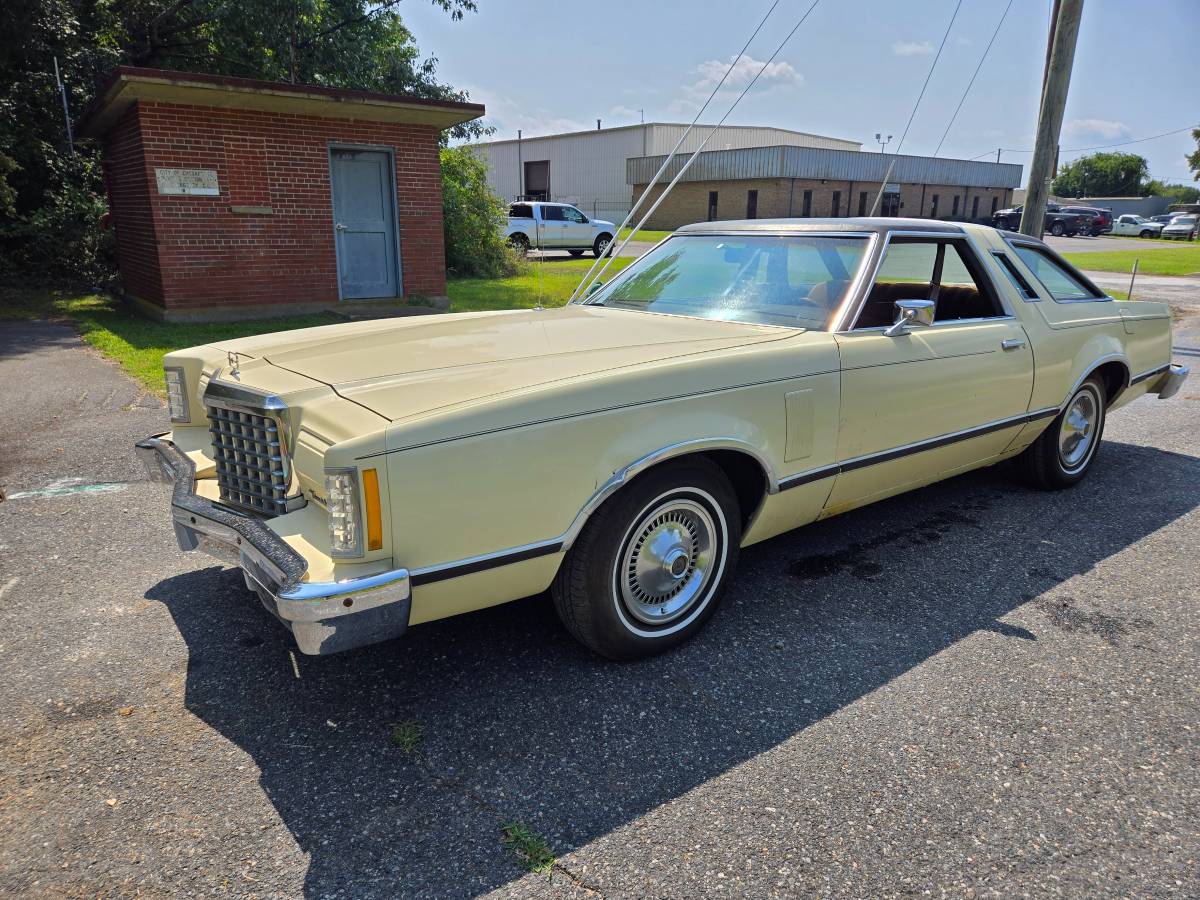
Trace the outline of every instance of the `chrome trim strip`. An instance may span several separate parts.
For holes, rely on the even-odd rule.
[[[767,494],[775,494],[781,489],[770,461],[755,447],[735,437],[716,437],[674,443],[652,452],[618,470],[595,491],[567,529],[559,537],[436,565],[411,569],[412,585],[418,586],[569,550],[591,515],[616,491],[643,471],[663,461],[680,456],[707,450],[731,450],[741,452],[755,459],[762,468],[767,482]]]
[[[1166,364],[1147,371],[1129,379],[1129,386],[1133,386],[1169,370],[1172,364]]]
[[[785,477],[780,481],[780,490],[786,490],[834,475],[886,462],[1016,426],[1025,424],[1059,414],[1060,408],[1050,407],[995,421],[984,425],[865,455],[851,458],[835,464]]]
[[[1081,375],[1067,393],[1063,401],[1059,406],[1059,410],[1063,409],[1084,381],[1093,374],[1099,367],[1108,362],[1113,361],[1122,362],[1126,375],[1126,383],[1122,386],[1121,391],[1130,386],[1129,380],[1130,367],[1126,358],[1118,353],[1109,353],[1093,361],[1089,368]]]

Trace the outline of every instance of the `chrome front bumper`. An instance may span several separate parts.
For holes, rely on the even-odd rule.
[[[1156,381],[1148,392],[1157,394],[1160,399],[1168,399],[1178,392],[1189,375],[1189,367],[1172,364]]]
[[[173,484],[172,515],[176,538],[182,551],[201,550],[225,562],[242,567],[247,587],[256,592],[263,604],[291,630],[300,650],[306,654],[325,655],[398,637],[407,630],[411,604],[411,586],[408,570],[399,569],[361,578],[335,582],[304,581],[309,563],[261,520],[227,508],[193,493],[195,468],[190,459],[160,434],[137,442],[135,449],[151,480]]]

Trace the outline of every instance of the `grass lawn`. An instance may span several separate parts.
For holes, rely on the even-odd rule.
[[[560,259],[556,258],[543,261],[531,260],[528,273],[507,278],[493,279],[455,279],[448,283],[447,292],[451,302],[451,312],[529,308],[539,305],[548,307],[564,305],[577,285],[594,262],[593,259]],[[613,260],[604,277],[606,281],[630,263],[633,258],[621,257]]]
[[[672,233],[671,231],[651,230],[644,229],[638,232],[634,240],[642,242],[656,243]],[[619,238],[623,239],[631,232],[630,228],[620,229]]]
[[[162,356],[171,350],[250,335],[337,323],[344,320],[329,313],[228,323],[160,323],[127,310],[107,296],[83,292],[0,286],[0,320],[47,318],[67,318],[74,323],[85,341],[115,361],[153,392],[163,395]],[[512,278],[451,280],[447,285],[453,312],[563,305],[593,260],[556,261],[530,264],[530,273]],[[616,273],[633,260],[623,257],[613,261],[608,273]]]
[[[1154,246],[1142,250],[1065,253],[1064,257],[1083,270],[1125,273],[1131,272],[1134,259],[1139,259],[1139,274],[1176,276],[1200,273],[1200,242],[1181,242],[1171,249],[1163,245],[1167,242],[1146,242]]]

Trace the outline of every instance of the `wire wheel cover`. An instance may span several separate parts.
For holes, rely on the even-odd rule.
[[[1062,421],[1059,437],[1059,448],[1060,458],[1065,469],[1069,472],[1076,470],[1087,461],[1095,443],[1095,432],[1099,422],[1099,402],[1090,390],[1082,390],[1072,401]]]
[[[655,506],[631,529],[629,539],[618,561],[617,580],[625,607],[639,622],[659,626],[668,624],[689,612],[710,586],[716,561],[715,554],[720,551],[717,526],[710,511],[693,500],[676,498]]]

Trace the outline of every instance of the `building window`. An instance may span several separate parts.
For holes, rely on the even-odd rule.
[[[708,195],[708,202],[707,221],[715,221],[717,217],[718,191],[710,191]]]
[[[939,198],[939,194],[933,194],[931,203],[930,214],[930,218],[937,218],[938,212]]]
[[[997,209],[998,201],[998,196],[993,196],[991,200],[991,214],[995,215]]]
[[[958,216],[959,212],[959,196],[956,194],[953,199],[953,203],[952,216]]]
[[[810,217],[812,208],[812,190],[807,190],[803,192],[802,207],[802,217]]]
[[[858,211],[858,216],[866,216],[867,193],[866,191],[862,191],[859,196]]]
[[[747,194],[746,219],[752,219],[757,218],[758,190],[749,190]]]
[[[834,217],[839,217],[841,213],[840,208],[841,191],[834,191],[832,195],[832,208],[831,215]]]
[[[973,198],[972,205],[972,209],[971,218],[973,219],[978,218],[979,201],[979,197],[978,195]]]

